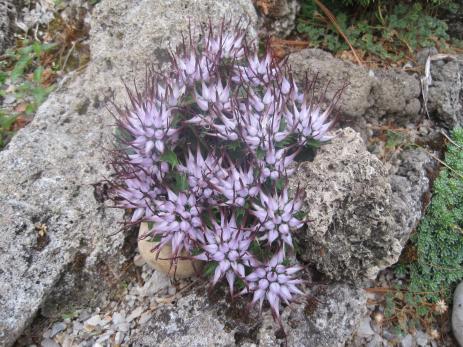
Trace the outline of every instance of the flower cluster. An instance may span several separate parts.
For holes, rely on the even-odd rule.
[[[232,295],[253,295],[252,304],[268,302],[275,318],[279,319],[281,304],[289,304],[301,291],[297,286],[303,282],[296,276],[301,267],[289,264],[293,254],[293,237],[304,225],[301,193],[288,191],[287,182],[294,171],[297,157],[307,152],[314,141],[325,141],[329,139],[327,132],[333,124],[331,115],[334,104],[313,96],[314,83],[298,88],[288,66],[275,60],[269,50],[261,57],[254,43],[248,40],[242,27],[225,25],[216,30],[211,26],[197,41],[192,34],[172,55],[172,69],[162,75],[150,74],[143,92],[130,93],[131,105],[117,111],[117,147],[114,151],[112,163],[115,173],[110,192],[117,206],[132,211],[130,223],[149,222],[150,228],[146,235],[159,241],[153,250],[169,244],[173,249],[172,262],[186,252],[193,258],[207,262],[212,286],[223,279],[227,281]]]

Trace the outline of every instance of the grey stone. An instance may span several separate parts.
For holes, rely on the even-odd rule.
[[[422,49],[421,49],[417,52],[416,56],[416,60],[418,64],[423,66],[426,64],[427,58],[436,54],[438,54],[438,50],[434,47],[427,47]]]
[[[267,310],[260,317],[253,310],[249,313],[244,313],[244,305],[236,301],[232,304],[228,303],[228,297],[221,292],[213,294],[214,298],[209,297],[203,292],[196,291],[183,296],[172,306],[160,306],[153,314],[153,318],[144,325],[138,334],[132,335],[130,343],[135,346],[217,346],[253,345],[264,346],[277,346],[285,341],[276,324]],[[306,346],[329,347],[344,346],[366,312],[366,298],[363,290],[350,287],[344,284],[331,284],[322,288],[315,298],[320,301],[314,310],[308,313],[304,304],[292,304],[284,309],[281,316],[287,339],[287,346]]]
[[[330,100],[337,91],[344,87],[345,89],[338,105],[341,122],[350,126],[361,133],[365,139],[366,124],[384,123],[385,119],[392,120],[397,126],[404,126],[411,122],[415,122],[425,117],[420,78],[417,74],[408,74],[402,71],[392,69],[384,70],[370,70],[346,61],[334,58],[330,53],[317,49],[306,49],[289,55],[288,60],[291,65],[296,79],[302,81],[307,73],[311,76],[318,75],[317,89],[319,94],[329,81],[330,83],[326,96]],[[463,96],[461,92],[463,85],[463,55],[458,55],[451,59],[434,61],[431,65],[432,84],[429,86],[427,108],[432,118],[449,129],[459,125],[463,125]],[[435,50],[421,51],[418,59],[423,59]]]
[[[457,126],[463,126],[463,95],[462,91],[463,85],[463,56],[458,56],[456,60],[447,61],[445,64],[438,64],[442,61],[432,62],[431,67],[432,84],[429,87],[429,96],[428,109],[432,116],[441,122],[445,126],[451,129]]]
[[[116,331],[123,332],[125,333],[129,331],[130,329],[130,324],[127,322],[121,322],[123,323],[119,323],[116,327]]]
[[[463,347],[463,281],[457,287],[455,291],[454,296],[452,314],[452,330],[455,337],[461,347]]]
[[[120,345],[122,342],[124,338],[124,334],[120,332],[117,332],[115,336],[115,341],[114,341],[116,345]]]
[[[112,323],[116,325],[122,323],[126,321],[126,318],[124,314],[117,312],[115,312],[112,317]]]
[[[143,307],[138,307],[132,311],[128,316],[127,318],[127,322],[130,322],[135,319],[139,317],[143,312]]]
[[[374,335],[375,333],[371,327],[371,321],[370,317],[365,317],[360,323],[358,330],[356,332],[357,335],[361,337],[368,337]]]
[[[413,336],[409,334],[408,334],[401,340],[400,345],[400,347],[413,347]]]
[[[41,343],[41,347],[60,347],[60,345],[58,343],[51,339],[43,339]]]
[[[415,229],[422,215],[423,203],[423,195],[429,191],[430,185],[428,175],[428,170],[434,170],[435,162],[430,155],[421,149],[414,149],[410,150],[406,150],[399,154],[400,165],[396,166],[390,177],[390,182],[392,190],[392,215],[395,221],[395,228],[393,232],[395,236],[399,241],[401,246],[404,246],[408,239],[411,231]]]
[[[419,347],[424,347],[428,345],[429,339],[428,335],[425,332],[418,330],[416,333],[415,337],[416,343]]]
[[[0,251],[0,345],[10,346],[30,322],[39,308],[47,301],[58,306],[70,298],[81,301],[100,299],[95,293],[103,290],[105,283],[118,282],[121,266],[126,260],[122,251],[125,235],[119,230],[123,212],[104,208],[104,186],[92,186],[111,174],[106,164],[104,148],[110,147],[112,119],[103,105],[113,98],[118,105],[127,100],[121,78],[130,81],[144,76],[146,64],[165,65],[168,58],[168,50],[181,41],[181,31],[187,31],[190,20],[194,26],[208,23],[209,18],[232,17],[235,21],[242,17],[251,21],[250,30],[254,27],[256,17],[254,8],[249,0],[222,2],[207,0],[137,1],[103,0],[94,8],[91,25],[90,44],[92,60],[85,71],[73,74],[64,80],[42,105],[30,125],[18,132],[4,151],[0,152]],[[94,280],[77,282],[82,274]],[[75,288],[80,288],[79,295],[70,294]],[[65,296],[61,288],[66,288]]]
[[[315,264],[317,269],[332,279],[348,281],[357,284],[366,280],[375,278],[378,272],[397,261],[402,248],[397,235],[397,227],[393,218],[392,193],[387,170],[375,156],[367,151],[360,135],[349,127],[336,132],[331,142],[322,146],[319,150],[313,162],[303,162],[298,165],[295,175],[290,178],[289,186],[294,190],[300,187],[306,194],[303,208],[307,213],[308,227],[297,235],[300,249],[305,251],[299,255],[304,261]]]
[[[289,55],[288,60],[297,79],[302,80],[307,72],[312,76],[318,73],[318,87],[322,87],[331,82],[327,91],[327,98],[331,99],[337,91],[344,87],[346,88],[338,105],[340,112],[344,118],[350,118],[354,124],[370,119],[377,119],[384,116],[394,116],[403,122],[410,121],[410,117],[417,117],[421,107],[420,99],[421,89],[418,77],[396,70],[378,70],[370,71],[353,63],[335,58],[329,53],[318,49],[305,49]]]
[[[267,0],[266,3],[268,14],[261,13],[259,20],[259,24],[261,33],[266,36],[286,37],[296,28],[296,18],[301,6],[298,0]]]
[[[152,312],[148,312],[150,311],[144,313],[140,316],[139,323],[141,325],[143,325],[150,320],[152,316]]]
[[[63,331],[67,328],[67,325],[65,323],[61,322],[53,324],[51,331],[50,337],[52,338],[59,333]]]
[[[0,54],[2,54],[6,49],[12,43],[14,27],[14,21],[17,12],[13,0],[0,0]]]
[[[149,296],[153,295],[166,288],[170,288],[170,280],[167,275],[161,272],[157,271],[153,271],[150,278],[146,280],[142,288],[137,288],[138,294],[142,297]]]
[[[320,271],[332,278],[355,282],[375,278],[379,271],[393,264],[397,261],[406,242],[422,216],[423,196],[430,190],[428,172],[435,169],[435,161],[422,149],[407,149],[398,154],[394,164],[388,169],[373,155],[368,153],[359,135],[349,129],[339,130],[333,142],[322,146],[313,162],[302,163],[299,167],[295,177],[290,179],[290,186],[294,189],[299,185],[306,190],[306,207],[309,213],[308,219],[314,221],[308,224],[307,230],[300,234],[301,245],[305,250],[302,259],[308,262],[315,263]]]

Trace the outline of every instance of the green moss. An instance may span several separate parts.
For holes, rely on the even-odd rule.
[[[368,61],[372,58],[383,63],[404,62],[409,61],[418,49],[425,47],[432,47],[438,45],[441,49],[447,49],[449,39],[446,22],[436,17],[439,9],[450,6],[454,2],[441,0],[417,1],[410,2],[402,1],[346,0],[341,1],[331,0],[323,0],[325,5],[335,16],[340,29],[346,36],[354,48]],[[297,24],[297,30],[300,35],[308,40],[311,46],[324,48],[334,53],[349,50],[349,46],[331,23],[327,21],[326,16],[314,0],[305,0],[302,4],[300,15]]]
[[[433,197],[424,217],[412,242],[416,245],[418,260],[410,265],[410,275],[411,279],[409,290],[416,292],[426,292],[425,297],[433,303],[442,298],[449,300],[455,284],[463,278],[463,144],[463,128],[453,130],[452,136],[454,143],[450,143],[445,158],[446,165],[440,173],[433,186]]]

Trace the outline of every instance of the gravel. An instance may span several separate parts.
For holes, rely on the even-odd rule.
[[[98,307],[91,311],[85,308],[76,311],[72,318],[67,318],[61,321],[53,322],[48,329],[44,330],[39,346],[48,347],[79,347],[118,346],[123,347],[128,345],[132,333],[138,332],[141,327],[150,320],[159,303],[167,303],[172,300],[178,292],[177,288],[171,284],[170,279],[163,274],[149,268],[137,255],[134,259],[134,264],[140,268],[142,281],[138,283],[134,281],[128,285],[120,299],[111,301],[103,308]],[[175,284],[181,287],[188,284],[189,280],[185,280]]]

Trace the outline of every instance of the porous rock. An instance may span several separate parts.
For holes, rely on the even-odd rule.
[[[429,172],[435,170],[436,163],[430,155],[421,148],[405,150],[398,155],[398,164],[391,167],[389,171],[392,191],[392,198],[391,202],[392,208],[392,213],[395,223],[394,235],[402,247],[408,241],[410,234],[416,227],[422,215],[423,209],[423,197],[430,189],[430,181],[428,177]]]
[[[12,345],[42,304],[60,294],[59,286],[72,284],[73,272],[87,272],[96,274],[97,286],[104,287],[105,279],[117,283],[122,263],[126,260],[122,251],[125,235],[120,231],[121,211],[104,208],[105,188],[103,184],[96,184],[111,173],[105,163],[105,148],[110,147],[112,119],[105,108],[105,102],[112,99],[120,105],[126,98],[122,78],[129,81],[144,75],[147,63],[162,65],[168,61],[168,48],[173,48],[181,39],[181,31],[187,31],[190,20],[193,26],[209,23],[209,18],[251,19],[250,31],[254,26],[256,19],[255,10],[249,0],[219,2],[211,0],[136,1],[114,0],[103,0],[93,10],[90,41],[92,59],[86,70],[66,78],[39,109],[32,123],[17,134],[0,156],[0,346]],[[84,291],[70,297],[85,300]],[[94,292],[90,297],[99,297]]]
[[[354,127],[360,132],[367,122],[374,123],[379,119],[387,118],[402,126],[425,117],[423,100],[421,88],[420,75],[407,73],[399,70],[389,69],[368,69],[349,62],[335,58],[330,53],[317,49],[305,49],[289,55],[288,59],[297,80],[302,80],[308,72],[310,76],[317,75],[319,91],[330,82],[326,97],[330,100],[338,90],[345,87],[342,97],[338,105],[344,123]],[[463,55],[458,55],[449,60],[440,60],[432,62],[431,67],[432,83],[429,87],[427,108],[431,116],[449,129],[463,124]]]
[[[387,170],[377,157],[368,152],[359,134],[349,128],[337,130],[331,142],[322,146],[318,152],[313,162],[304,162],[300,163],[294,176],[290,178],[290,187],[294,190],[300,187],[306,194],[303,209],[307,211],[308,227],[297,235],[299,246],[302,251],[300,255],[304,261],[315,264],[317,269],[332,279],[343,280],[358,284],[367,279],[374,279],[379,271],[394,263],[398,258],[402,248],[397,234],[397,226],[393,217],[392,193]]]
[[[452,129],[457,126],[463,126],[463,56],[459,55],[454,60],[446,61],[434,61],[431,65],[431,70],[432,83],[429,87],[429,96],[428,109],[431,115],[442,123],[447,128]]]
[[[16,16],[16,9],[12,0],[0,0],[0,54],[4,52],[12,42],[13,29],[15,16]]]
[[[429,189],[428,172],[434,168],[435,163],[430,155],[421,149],[407,149],[398,154],[395,163],[388,168],[372,154],[368,152],[359,134],[348,127],[336,132],[332,141],[322,146],[313,162],[304,162],[300,164],[294,177],[290,178],[290,187],[294,190],[300,187],[306,192],[305,208],[308,212],[309,227],[298,235],[302,259],[307,262],[316,264],[316,268],[332,279],[343,280],[358,284],[376,277],[377,273],[397,261],[405,244],[421,218],[423,206],[423,196]]]
[[[236,302],[231,304],[228,297],[222,293],[215,295],[220,298],[215,301],[200,291],[195,291],[179,299],[174,305],[161,307],[156,310],[152,319],[145,324],[138,334],[132,336],[131,344],[135,346],[229,346],[277,346],[285,342],[282,333],[266,309],[261,317],[253,311],[246,313],[243,306]],[[301,304],[294,303],[284,309],[281,316],[284,329],[287,334],[287,346],[306,346],[329,347],[343,346],[357,327],[366,310],[366,298],[363,290],[354,288],[344,284],[332,284],[324,287],[316,297],[318,305],[308,309],[303,299]]]
[[[259,23],[261,34],[267,36],[274,36],[282,38],[288,36],[293,31],[296,26],[296,17],[301,6],[298,0],[267,0],[262,3],[266,4],[260,8],[260,12]]]
[[[417,116],[421,107],[419,98],[421,93],[420,83],[417,77],[399,71],[389,70],[370,70],[352,63],[335,58],[330,53],[317,49],[305,49],[289,55],[288,60],[297,79],[301,80],[308,72],[309,76],[318,75],[318,86],[324,86],[330,82],[326,97],[330,100],[338,90],[345,87],[342,97],[338,105],[341,114],[345,117],[351,117],[354,121],[359,121],[363,118],[377,118],[392,114],[410,121],[410,116]]]
[[[455,291],[454,296],[452,314],[452,330],[454,335],[460,346],[463,346],[463,281],[457,287]]]

